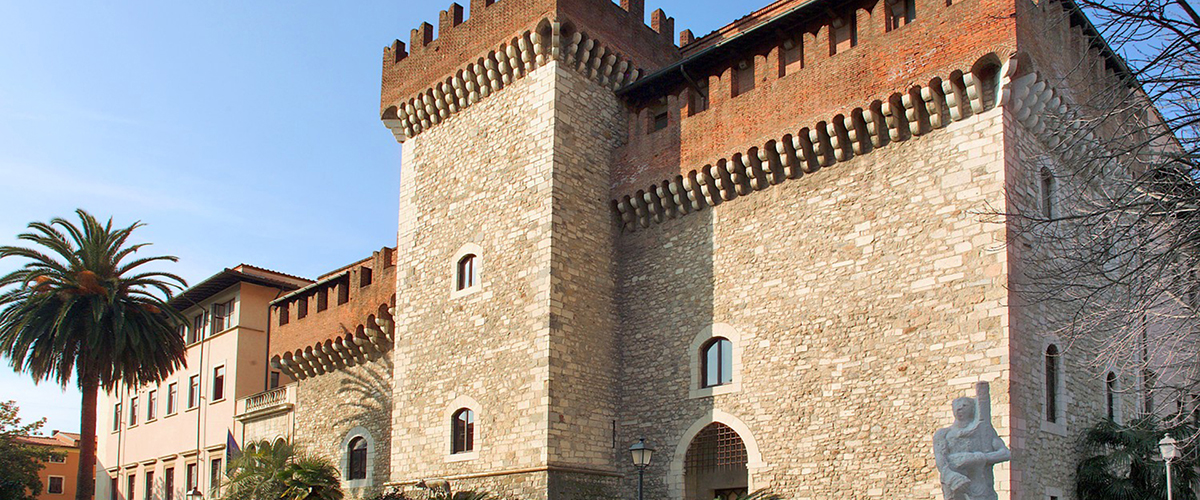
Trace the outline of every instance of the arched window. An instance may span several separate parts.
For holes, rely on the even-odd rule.
[[[1043,167],[1040,172],[1040,182],[1041,208],[1042,214],[1045,218],[1050,219],[1054,216],[1053,204],[1055,181],[1052,172],[1047,168]]]
[[[1116,419],[1116,394],[1117,377],[1114,372],[1109,372],[1106,376],[1106,399],[1107,419],[1115,421]]]
[[[464,290],[473,286],[476,284],[476,255],[472,254],[468,254],[459,259],[457,264],[456,277],[456,290]]]
[[[702,349],[702,361],[703,387],[710,387],[728,384],[732,382],[732,344],[727,338],[717,337],[706,343]]]
[[[1059,404],[1058,391],[1059,373],[1060,369],[1059,364],[1059,351],[1056,345],[1050,343],[1045,352],[1045,387],[1046,401],[1045,406],[1046,416],[1046,421],[1053,423],[1058,422],[1058,414]]]
[[[474,412],[467,408],[463,408],[456,411],[452,417],[452,453],[463,453],[473,451],[474,431]]]
[[[363,437],[359,436],[352,439],[347,446],[347,452],[349,457],[348,464],[347,479],[352,480],[365,479],[367,468],[367,442]]]

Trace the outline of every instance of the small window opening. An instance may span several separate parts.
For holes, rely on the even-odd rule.
[[[695,82],[696,86],[688,89],[688,112],[689,116],[708,110],[709,104],[709,90],[707,78],[703,78]]]
[[[338,283],[337,288],[337,304],[339,305],[346,304],[349,299],[349,277],[346,280]]]
[[[1040,183],[1041,205],[1042,215],[1047,219],[1053,219],[1055,211],[1053,205],[1055,184],[1055,180],[1051,171],[1047,168],[1042,168],[1040,172]]]
[[[1045,391],[1046,421],[1053,423],[1058,422],[1059,404],[1058,389],[1060,372],[1059,361],[1059,351],[1056,345],[1052,344],[1047,347],[1045,354]]]
[[[1116,417],[1116,394],[1117,377],[1114,372],[1109,372],[1106,376],[1106,399],[1107,419],[1115,421]]]
[[[457,269],[456,290],[464,290],[475,285],[477,280],[476,269],[476,256],[473,254],[468,254],[460,259],[457,265]]]
[[[850,49],[857,45],[857,24],[855,11],[851,11],[839,18],[835,19],[831,22],[830,29],[830,55],[832,56]]]
[[[452,417],[452,453],[461,453],[473,451],[474,412],[468,408],[463,408],[456,411]]]
[[[732,383],[732,343],[727,339],[719,337],[707,342],[702,350],[703,387],[712,387]]]
[[[366,478],[367,446],[366,440],[361,437],[356,437],[348,444],[349,466],[347,479],[352,480],[360,480]]]
[[[749,58],[738,63],[734,70],[734,75],[732,89],[732,98],[746,93],[754,89],[756,81],[755,78],[755,62],[754,58]]]
[[[372,281],[372,269],[367,267],[360,267],[360,280],[359,287],[365,287],[371,285]]]
[[[326,310],[328,306],[328,288],[322,288],[316,292],[317,310],[319,312]]]
[[[281,377],[281,373],[278,371],[271,371],[269,379],[269,389],[274,389],[280,387]]]
[[[649,132],[654,132],[666,128],[669,122],[668,104],[667,99],[664,97],[658,99],[654,104],[649,107]]]
[[[308,313],[308,297],[302,296],[296,301],[297,307],[297,319],[301,319],[306,317]]]
[[[779,77],[799,72],[803,67],[803,42],[802,37],[799,36],[789,39],[784,42],[780,50]]]
[[[915,20],[915,0],[889,0],[887,11],[887,30],[890,31],[901,27]]]
[[[280,326],[285,325],[289,323],[290,315],[290,308],[288,303],[285,303],[278,307],[278,323]]]

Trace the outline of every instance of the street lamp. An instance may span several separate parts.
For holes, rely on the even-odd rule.
[[[644,471],[650,463],[655,450],[646,446],[644,437],[630,447],[633,464],[638,468],[639,475],[638,490],[638,499],[643,500]]]
[[[190,500],[201,500],[204,495],[199,491],[198,487],[194,487],[186,493],[186,497]]]
[[[1166,434],[1163,439],[1159,441],[1159,446],[1162,457],[1165,463],[1167,480],[1167,499],[1172,500],[1173,496],[1171,476],[1171,461],[1179,457],[1179,451],[1175,440]]]

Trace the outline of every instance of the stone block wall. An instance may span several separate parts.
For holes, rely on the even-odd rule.
[[[622,409],[618,440],[626,447],[642,436],[659,451],[647,475],[650,498],[681,498],[683,456],[695,430],[710,421],[720,421],[740,432],[750,455],[751,489],[767,486],[788,498],[939,498],[941,494],[931,449],[932,432],[951,423],[950,400],[972,393],[974,381],[992,382],[994,421],[1002,438],[1010,437],[1006,229],[983,218],[1005,204],[1004,126],[1001,109],[994,110],[811,174],[642,231],[622,234],[618,242]],[[734,341],[735,392],[707,396],[696,390],[696,338],[716,325]],[[996,469],[1003,498],[1011,491],[1007,464]],[[635,472],[626,466],[626,488],[634,488]]]
[[[548,333],[550,326],[553,120],[555,69],[549,64],[407,142],[403,149],[397,274],[399,299],[395,319],[395,403],[392,464],[394,482],[410,484],[427,477],[507,477],[489,480],[533,485],[514,489],[528,494],[520,498],[546,498],[542,488],[544,471],[510,474],[514,471],[544,468],[546,461],[545,439],[548,425]],[[451,456],[451,414],[462,406],[475,411],[475,453]],[[477,287],[461,293],[455,293],[456,257],[466,247],[477,253]]]
[[[294,443],[306,451],[326,457],[336,464],[343,476],[343,488],[348,498],[363,498],[380,492],[391,476],[390,467],[393,399],[391,386],[393,378],[392,359],[386,355],[361,365],[345,368],[295,382],[297,393],[294,412],[295,426]],[[368,475],[366,481],[347,481],[344,477],[347,472],[347,446],[352,438],[361,435],[368,441]]]

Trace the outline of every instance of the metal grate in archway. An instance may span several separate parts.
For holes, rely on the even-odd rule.
[[[747,454],[745,446],[741,438],[733,429],[719,422],[713,422],[700,431],[692,441],[685,456],[685,469],[700,469],[745,467],[747,462]]]

